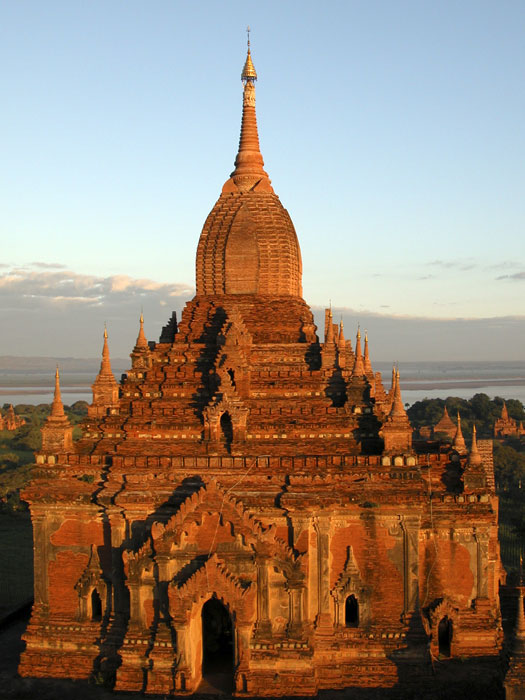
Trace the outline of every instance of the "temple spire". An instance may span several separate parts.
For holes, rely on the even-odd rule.
[[[244,192],[255,189],[273,192],[268,176],[263,167],[264,163],[260,150],[255,107],[255,84],[257,74],[252,60],[248,28],[248,38],[247,55],[241,75],[243,86],[243,108],[241,130],[238,153],[235,162],[235,168],[230,178],[223,187],[223,193],[239,191]]]
[[[358,327],[356,339],[356,343],[355,360],[353,370],[353,376],[364,376],[365,372],[362,354],[361,349],[361,337],[360,328]]]
[[[403,403],[401,394],[400,381],[400,374],[398,369],[396,375],[394,393],[392,407],[390,412],[390,416],[406,416],[406,412]]]
[[[61,397],[60,386],[60,379],[58,366],[57,364],[55,375],[55,381],[54,398],[52,403],[51,412],[51,417],[56,418],[63,418],[65,415],[62,401]]]
[[[394,363],[392,369],[391,385],[390,392],[393,398],[393,396],[395,391],[396,379],[397,375],[396,374],[396,368]]]
[[[388,415],[379,433],[384,442],[385,453],[406,452],[412,450],[412,428],[402,401],[399,370],[393,374],[394,388],[392,404]]]
[[[113,375],[111,367],[110,356],[108,344],[108,336],[107,329],[105,326],[104,328],[102,358],[99,374],[101,376]]]
[[[482,461],[481,456],[478,449],[477,442],[477,438],[476,427],[474,423],[473,427],[472,438],[472,443],[468,461],[469,466],[475,466],[480,465]]]
[[[458,410],[457,417],[457,428],[455,436],[453,442],[453,446],[456,451],[461,454],[465,454],[467,451],[466,444],[462,433],[461,426],[461,420],[460,415]]]
[[[364,350],[364,369],[365,373],[368,377],[373,379],[374,375],[369,355],[369,348],[367,331],[365,329]]]
[[[88,416],[99,417],[107,414],[108,410],[118,405],[119,391],[118,385],[113,374],[111,366],[109,349],[107,327],[104,328],[102,358],[100,370],[92,386],[93,396],[93,402],[88,408]]]
[[[341,350],[344,350],[346,347],[346,343],[344,335],[344,329],[343,322],[341,319],[339,327],[338,344],[338,345]]]
[[[55,384],[54,397],[51,408],[51,412],[41,429],[42,439],[42,446],[41,451],[45,454],[55,454],[67,452],[73,447],[72,436],[73,429],[65,413],[61,397],[60,386],[60,378],[58,365],[55,374]]]
[[[135,350],[144,349],[148,349],[148,342],[145,335],[144,330],[144,319],[143,314],[141,311],[140,320],[140,325],[139,332],[135,346]]]
[[[325,338],[326,336],[325,342],[332,344],[335,342],[334,337],[333,319],[332,314],[331,307],[326,317],[327,319],[326,327],[325,332]]]

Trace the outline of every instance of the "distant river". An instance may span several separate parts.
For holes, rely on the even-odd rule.
[[[485,393],[491,398],[497,396],[507,399],[517,399],[525,403],[525,362],[438,362],[400,362],[399,366],[403,401],[410,405],[425,398],[445,398],[455,396],[467,399],[478,393]],[[7,403],[27,403],[31,404],[50,403],[53,398],[54,381],[53,360],[46,371],[26,369],[0,368],[0,405]],[[86,360],[86,367],[78,366],[82,361],[75,361],[76,368],[61,370],[61,390],[64,403],[70,405],[79,400],[92,401],[91,386],[98,370],[98,361]],[[378,362],[373,364],[373,368],[382,372],[385,388],[389,389],[391,377],[391,364]],[[117,380],[128,365],[123,362],[114,362],[113,367]]]

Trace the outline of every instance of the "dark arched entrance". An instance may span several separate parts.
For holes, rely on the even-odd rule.
[[[97,621],[101,620],[102,616],[102,604],[100,596],[97,589],[93,589],[91,596],[91,618],[93,621]]]
[[[347,597],[345,604],[345,625],[348,627],[357,627],[359,624],[359,605],[357,599],[353,594]]]
[[[230,451],[232,440],[233,442],[233,427],[231,417],[229,413],[225,412],[220,419],[220,425],[223,436],[226,449]]]
[[[234,634],[232,618],[225,606],[217,598],[212,598],[203,605],[202,612],[202,629],[203,651],[202,673],[204,681],[212,687],[227,692],[231,692],[233,688],[234,654]]]
[[[452,630],[452,621],[446,616],[439,622],[438,629],[438,635],[439,653],[441,656],[450,657],[451,650]]]

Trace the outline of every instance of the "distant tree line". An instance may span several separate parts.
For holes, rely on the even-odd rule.
[[[501,552],[505,568],[514,576],[518,575],[519,555],[525,553],[525,442],[517,437],[509,436],[494,441],[494,465],[496,486],[500,502],[499,511]],[[406,411],[415,429],[435,426],[443,416],[445,405],[452,420],[455,421],[458,411],[461,418],[462,432],[468,444],[472,434],[472,427],[475,423],[478,436],[484,438],[492,438],[494,434],[494,423],[501,415],[504,401],[510,418],[525,422],[525,410],[521,401],[512,399],[507,400],[497,397],[492,400],[485,394],[480,393],[467,400],[456,397],[449,397],[445,399],[427,399],[417,402]],[[451,438],[442,433],[437,435],[439,441],[443,443],[451,442]]]
[[[29,404],[18,404],[15,408],[15,413],[21,416],[26,420],[26,424],[14,431],[0,430],[0,509],[11,512],[26,509],[25,504],[20,501],[19,491],[29,482],[31,474],[31,466],[34,461],[34,454],[41,446],[41,427],[50,413],[51,408],[50,404],[33,405]],[[84,401],[79,401],[70,406],[64,406],[65,412],[72,424],[76,426],[87,414],[87,408],[88,404]],[[80,431],[78,427],[73,433],[79,432],[76,436],[80,437]],[[3,408],[7,409],[10,404],[4,404]]]
[[[460,413],[462,430],[465,438],[470,437],[472,432],[472,424],[476,424],[478,437],[492,438],[495,421],[500,418],[503,406],[505,402],[510,417],[518,421],[525,421],[525,410],[521,401],[514,399],[505,400],[499,396],[491,400],[485,393],[477,393],[470,399],[464,399],[456,397],[449,397],[445,399],[424,399],[413,404],[407,411],[411,423],[415,429],[428,426],[433,426],[442,418],[445,406],[452,420]]]

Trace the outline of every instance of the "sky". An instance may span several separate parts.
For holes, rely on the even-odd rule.
[[[258,73],[257,110],[261,149],[273,186],[294,221],[302,250],[304,296],[321,320],[320,310],[331,303],[336,317],[343,316],[348,337],[359,324],[369,329],[372,356],[380,360],[522,360],[525,343],[525,89],[525,3],[521,0],[440,0],[251,1],[19,0],[0,4],[0,60],[3,98],[0,113],[0,289],[1,355],[98,356],[105,321],[113,355],[126,356],[134,343],[142,307],[148,338],[157,339],[173,308],[179,312],[194,292],[194,257],[201,228],[234,164],[240,125],[242,89],[240,75],[246,52],[246,25],[251,25],[252,58]]]

